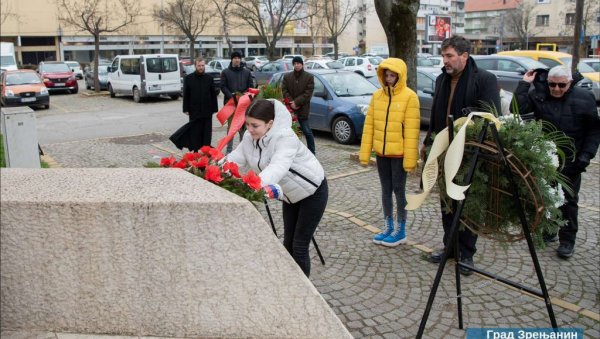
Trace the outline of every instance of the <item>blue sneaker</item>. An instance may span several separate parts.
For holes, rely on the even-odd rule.
[[[386,217],[385,220],[386,227],[385,231],[382,232],[378,234],[373,237],[373,242],[377,244],[381,244],[382,240],[383,240],[389,236],[393,232],[394,228],[393,218],[391,217]]]
[[[383,245],[389,247],[393,247],[405,242],[406,242],[405,228],[406,222],[407,221],[400,221],[402,222],[398,222],[398,226],[389,236],[385,238],[381,241],[381,245]]]

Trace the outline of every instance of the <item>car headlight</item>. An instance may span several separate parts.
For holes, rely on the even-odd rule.
[[[48,93],[49,93],[47,88],[45,87],[41,89],[40,92],[41,95],[48,95]]]
[[[12,97],[14,96],[14,92],[12,90],[8,89],[6,89],[5,94],[6,97]]]
[[[365,115],[366,115],[368,111],[369,105],[361,104],[357,104],[357,106],[362,114]]]

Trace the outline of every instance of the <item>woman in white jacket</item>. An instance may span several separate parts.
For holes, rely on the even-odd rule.
[[[308,277],[310,273],[309,243],[324,213],[328,198],[328,187],[323,168],[316,158],[298,138],[291,128],[291,115],[283,104],[277,100],[257,99],[251,104],[246,113],[246,131],[242,141],[234,151],[227,156],[227,161],[232,161],[241,166],[248,166],[259,174],[263,187],[270,198],[283,200],[284,246]]]

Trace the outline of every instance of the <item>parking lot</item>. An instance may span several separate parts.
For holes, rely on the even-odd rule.
[[[409,242],[398,247],[388,248],[373,244],[371,238],[382,222],[379,182],[375,167],[362,168],[351,156],[358,150],[358,144],[340,146],[328,133],[316,133],[317,157],[324,166],[330,186],[330,197],[326,211],[315,237],[327,263],[322,266],[312,249],[312,282],[355,338],[415,338],[437,267],[425,260],[428,253],[442,244],[438,195],[434,193],[420,209],[409,213],[407,229]],[[129,98],[110,98],[106,96],[90,96],[81,93],[74,95],[52,95],[50,110],[37,110],[38,133],[42,147],[55,167],[137,167],[170,154],[181,154],[168,139],[169,135],[188,119],[181,112],[181,100],[155,99],[138,105]],[[600,167],[597,156],[584,174],[580,200],[580,225],[575,254],[568,262],[557,258],[555,252],[556,244],[537,252],[550,294],[559,327],[582,327],[587,338],[600,338],[600,308],[599,289],[600,249],[598,245],[600,218]],[[543,300],[493,280],[475,274],[462,279],[462,298],[465,327],[551,327]],[[479,267],[534,288],[539,288],[535,272],[524,242],[503,245],[480,237],[474,263]],[[425,338],[464,338],[465,332],[457,327],[457,302],[452,265],[446,270],[428,322]],[[273,202],[271,208],[280,238],[283,232],[280,204]],[[213,145],[225,132],[225,128],[214,123]],[[409,176],[409,190],[416,191],[419,180]],[[267,220],[265,210],[259,208]]]

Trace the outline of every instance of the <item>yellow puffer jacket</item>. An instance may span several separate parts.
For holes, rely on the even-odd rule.
[[[407,86],[407,65],[399,58],[388,58],[379,65],[377,73],[382,88],[378,90],[373,94],[364,124],[359,159],[362,164],[367,164],[373,149],[379,156],[388,157],[404,157],[403,166],[406,172],[414,170],[417,164],[420,126],[420,108],[417,94]],[[386,87],[384,71],[388,69],[398,74],[399,78],[394,87]]]

